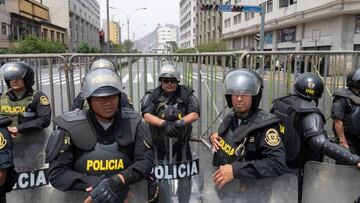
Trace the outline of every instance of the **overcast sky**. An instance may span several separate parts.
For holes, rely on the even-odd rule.
[[[161,25],[170,24],[179,25],[179,0],[109,0],[109,5],[121,9],[124,13],[118,10],[110,9],[110,13],[109,17],[115,21],[120,21],[121,25],[122,35],[122,40],[127,38],[127,27],[126,23],[127,21],[124,12],[128,14],[138,8],[146,7],[146,10],[141,10],[137,11],[131,15],[130,20],[130,39],[132,40],[134,31],[135,33],[135,39],[138,39],[153,31],[158,23],[161,23]],[[96,0],[100,3],[100,7],[101,23],[102,19],[106,19],[106,0]]]

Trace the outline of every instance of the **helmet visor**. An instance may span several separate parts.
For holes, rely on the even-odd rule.
[[[6,64],[1,68],[0,73],[5,80],[19,79],[23,79],[25,77],[26,73],[26,69],[20,67],[13,64]]]
[[[225,94],[228,95],[249,95],[254,96],[258,94],[260,90],[262,83],[262,81],[256,76],[252,73],[246,70],[235,70],[230,72],[225,76],[224,85]]]

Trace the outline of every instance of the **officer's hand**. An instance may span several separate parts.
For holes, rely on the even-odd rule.
[[[346,140],[340,140],[340,143],[339,144],[343,147],[347,149],[349,149],[349,148],[348,144]]]
[[[16,138],[18,133],[18,129],[15,127],[8,127],[8,129],[12,137],[12,138]]]
[[[218,149],[219,151],[220,144],[219,140],[222,138],[217,134],[219,133],[215,133],[210,136],[210,141],[212,145],[212,149],[215,153]]]
[[[185,127],[185,123],[184,119],[179,119],[181,120],[176,120],[175,123],[175,127],[180,128],[181,128]]]
[[[228,164],[221,166],[220,167],[213,175],[213,180],[214,182],[219,188],[220,189],[227,183],[233,180],[234,179],[233,174],[233,172],[232,165]]]
[[[358,167],[360,170],[360,161],[357,165],[357,169]]]
[[[179,131],[176,127],[174,122],[168,121],[166,121],[162,123],[160,127],[161,127],[165,135],[169,136],[170,137],[177,137],[179,135]]]
[[[91,202],[99,203],[102,202],[107,202],[112,203],[119,202],[119,200],[124,199],[125,199],[127,191],[123,188],[123,184],[121,184],[122,180],[117,175],[111,176],[113,177],[103,179],[95,188],[89,188],[86,190],[91,190],[90,195],[84,202],[88,203]]]

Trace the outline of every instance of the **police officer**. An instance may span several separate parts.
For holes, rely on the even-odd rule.
[[[167,164],[168,163],[179,163],[188,161],[192,159],[189,142],[192,130],[192,123],[198,120],[200,115],[200,109],[198,100],[193,94],[193,89],[179,84],[180,80],[180,71],[173,65],[166,65],[162,67],[161,66],[159,76],[160,86],[146,93],[141,102],[141,109],[144,120],[150,125],[150,130],[152,134],[154,142],[154,146],[156,147],[155,156],[157,163]],[[189,202],[191,191],[190,177],[186,177],[179,180],[178,194],[179,202]],[[166,186],[164,186],[166,191]],[[160,199],[162,198],[160,194]]]
[[[1,69],[3,73],[3,77],[9,89],[0,96],[0,115],[9,116],[14,121],[8,128],[14,140],[14,160],[17,171],[28,171],[41,168],[44,164],[45,153],[44,150],[48,135],[44,129],[49,126],[51,117],[51,110],[48,97],[43,93],[35,90],[31,87],[35,84],[34,77],[34,72],[31,67],[24,63],[18,62],[11,62],[3,65]]]
[[[333,120],[333,129],[334,133],[337,137],[337,141],[340,145],[349,150],[353,153],[360,155],[360,126],[358,122],[360,119],[360,68],[352,71],[347,75],[347,79],[346,84],[347,88],[339,90],[333,94],[333,103],[331,111],[331,116]]]
[[[130,185],[149,175],[153,166],[152,143],[150,139],[150,132],[146,126],[141,120],[141,116],[137,113],[131,110],[124,109],[119,109],[119,103],[121,91],[120,77],[113,70],[106,68],[100,68],[89,71],[85,77],[82,89],[82,93],[89,104],[89,110],[78,110],[72,111],[58,117],[53,121],[57,126],[52,135],[47,148],[47,162],[50,162],[48,176],[51,183],[55,188],[64,191],[73,190],[86,191],[90,192],[90,196],[87,197],[86,202],[123,202],[126,198]]]
[[[342,161],[350,165],[359,165],[360,159],[358,156],[354,155],[344,148],[334,143],[330,142],[327,138],[327,134],[324,128],[325,123],[325,119],[322,113],[317,107],[318,101],[321,97],[323,92],[324,86],[322,79],[318,76],[312,73],[302,73],[296,80],[293,87],[293,93],[289,95],[275,100],[272,107],[271,112],[275,114],[285,124],[281,129],[281,133],[284,134],[283,138],[285,145],[287,160],[287,164],[290,169],[303,169],[306,162],[311,160],[323,162],[323,155],[326,155],[338,161]]]
[[[231,110],[225,117],[219,128],[218,132],[211,135],[210,140],[214,151],[213,164],[217,169],[213,175],[213,180],[216,186],[221,188],[235,178],[246,177],[252,177],[257,178],[278,176],[283,174],[285,170],[285,153],[282,141],[278,133],[279,120],[273,115],[258,108],[262,95],[263,81],[259,74],[251,70],[245,69],[238,69],[228,72],[224,79],[224,88],[226,100],[228,105]]]
[[[96,60],[91,64],[90,69],[91,70],[99,68],[108,68],[112,70],[116,71],[116,65],[110,60],[103,58],[101,58]],[[70,112],[72,110],[79,109],[83,109],[85,106],[87,109],[88,105],[85,99],[80,92],[75,99],[73,103],[70,108]],[[131,100],[125,92],[121,92],[119,106],[120,104],[120,108],[125,108],[134,109],[133,106],[133,104]]]
[[[10,133],[7,128],[11,123],[12,121],[10,118],[1,116],[0,119],[0,203],[6,203],[6,192],[10,192],[17,179],[17,176],[14,168],[13,159],[13,144],[12,139]]]

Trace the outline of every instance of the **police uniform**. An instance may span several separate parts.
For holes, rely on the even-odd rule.
[[[351,89],[343,89],[334,93],[333,96],[334,97],[331,112],[331,119],[338,119],[343,121],[345,137],[349,146],[349,150],[353,153],[360,155],[360,127],[359,123],[360,117],[360,96],[356,95]],[[337,134],[333,125],[333,131],[335,135]]]
[[[63,191],[72,190],[84,191],[89,186],[95,187],[103,178],[119,173],[123,174],[127,186],[136,182],[143,178],[148,176],[153,166],[152,157],[151,140],[149,140],[150,135],[148,129],[142,121],[140,115],[133,111],[123,109],[117,113],[114,121],[106,131],[97,120],[94,113],[91,111],[84,112],[80,110],[69,112],[56,118],[53,122],[59,127],[53,133],[47,148],[47,161],[50,162],[48,177],[52,185],[56,188]]]
[[[321,112],[317,107],[317,103],[321,96],[323,91],[324,85],[320,77],[311,73],[302,73],[297,79],[294,84],[294,94],[280,98],[275,100],[272,108],[270,112],[274,113],[283,123],[281,130],[286,152],[288,167],[295,169],[303,169],[306,162],[311,160],[318,161],[323,161],[323,155],[326,155],[338,161],[344,162],[350,165],[356,165],[360,160],[358,156],[352,154],[341,146],[331,142],[327,138],[327,134],[324,128],[325,122],[325,118]]]
[[[8,130],[6,129],[9,124],[10,126],[11,120],[3,117],[1,117],[0,120],[0,170],[6,170],[6,179],[3,185],[0,185],[0,203],[5,203],[6,201],[6,192],[10,192],[17,179],[17,176],[14,168],[13,157],[14,159],[13,152],[13,144],[11,136]]]
[[[197,98],[193,95],[193,91],[191,87],[186,87],[182,85],[178,85],[176,91],[172,94],[168,96],[164,93],[160,86],[152,90],[148,91],[142,100],[141,105],[141,110],[142,114],[149,113],[165,120],[169,117],[170,121],[174,121],[180,119],[190,113],[194,112],[200,114],[200,107]],[[176,161],[183,161],[191,159],[191,155],[189,145],[189,140],[191,135],[192,127],[191,125],[188,125],[180,131],[180,135],[177,141],[174,145],[173,151],[176,153]],[[169,147],[166,146],[168,135],[163,135],[163,131],[159,128],[150,125],[149,127],[152,134],[154,143],[157,149],[157,160],[165,160],[165,155],[168,154]],[[174,115],[165,115],[167,112]],[[182,150],[187,150],[184,154]],[[184,148],[182,147],[187,146]]]
[[[186,87],[178,84],[176,91],[170,95],[166,95],[160,86],[147,92],[141,102],[141,110],[142,114],[149,113],[167,121],[174,122],[180,119],[190,113],[194,112],[200,114],[200,108],[198,100],[193,94],[194,90],[190,87]],[[161,128],[149,125],[154,143],[155,151],[155,163],[165,165],[171,163],[179,163],[192,160],[192,156],[189,143],[192,131],[192,125],[190,124],[178,129],[175,137],[170,138],[168,134],[164,134],[164,130]],[[184,178],[178,179],[178,198],[179,202],[189,202],[191,191],[191,177],[186,177]],[[167,181],[167,180],[161,182],[159,202],[167,202],[171,201],[170,198],[171,188]],[[171,156],[171,155],[175,156],[174,160]],[[172,147],[172,153],[170,151]]]
[[[285,161],[286,159],[283,144],[278,132],[279,120],[273,115],[264,111],[259,109],[255,113],[251,113],[250,117],[241,119],[237,117],[234,111],[232,111],[226,115],[219,128],[218,133],[221,138],[219,150],[214,153],[213,165],[217,167],[227,164],[232,164],[233,170],[233,174],[235,178],[246,177],[260,178],[278,176],[283,174],[286,168]]]
[[[25,92],[22,98],[17,98],[15,94],[11,89],[0,96],[0,115],[9,116],[13,121],[12,126],[16,126],[19,132],[17,138],[14,139],[14,148],[15,160],[14,160],[17,170],[22,171],[27,171],[39,169],[44,165],[44,160],[45,156],[44,152],[45,146],[48,136],[45,130],[42,130],[49,126],[51,118],[51,110],[49,101],[46,95],[41,92],[30,90]]]

